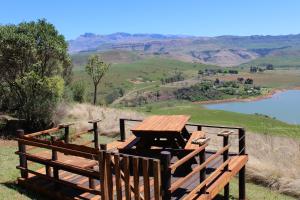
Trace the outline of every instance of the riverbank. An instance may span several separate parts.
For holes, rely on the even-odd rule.
[[[300,86],[296,86],[296,87],[287,88],[283,89],[277,89],[279,88],[273,89],[272,89],[268,92],[265,94],[259,95],[259,96],[244,98],[234,98],[224,99],[214,100],[200,101],[192,102],[195,104],[217,104],[222,103],[239,102],[248,102],[261,100],[265,99],[272,98],[272,96],[278,93],[290,90],[300,90]]]

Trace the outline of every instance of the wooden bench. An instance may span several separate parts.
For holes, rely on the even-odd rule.
[[[118,149],[129,148],[133,146],[138,142],[140,138],[134,136],[130,136],[126,141],[114,141],[110,143],[107,144],[107,150],[116,150]]]
[[[199,144],[194,144],[194,142],[192,142],[198,139],[204,139],[206,136],[205,132],[201,131],[194,131],[191,135],[184,149],[189,150],[193,150],[199,147]]]

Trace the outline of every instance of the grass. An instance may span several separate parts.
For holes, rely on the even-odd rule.
[[[266,188],[262,186],[256,185],[252,183],[247,183],[246,186],[246,191],[247,199],[252,200],[291,200],[295,199],[295,198],[280,194],[277,192],[270,189]],[[234,200],[238,199],[238,183],[237,179],[233,179],[233,180],[230,184],[230,199],[234,199]]]
[[[273,135],[290,137],[300,139],[300,125],[292,125],[270,118],[262,116],[245,114],[231,112],[218,110],[209,110],[198,104],[194,104],[189,102],[167,101],[169,102],[164,102],[156,103],[139,108],[136,109],[145,113],[154,114],[182,114],[191,115],[191,121],[199,123],[208,124],[230,125],[235,126],[240,126],[244,127],[249,131],[262,134],[268,134]]]

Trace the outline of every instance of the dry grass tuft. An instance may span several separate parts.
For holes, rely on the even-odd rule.
[[[247,172],[249,179],[253,181],[278,190],[283,193],[295,196],[300,198],[300,142],[294,139],[257,134],[247,134],[247,151],[249,155],[249,162],[247,166]]]
[[[54,119],[57,124],[65,122],[75,122],[74,128],[78,131],[83,130],[89,129],[93,126],[87,122],[90,120],[95,119],[99,119],[103,120],[99,123],[100,129],[100,133],[104,135],[108,135],[113,136],[119,133],[119,118],[128,118],[139,119],[144,118],[142,114],[135,112],[126,110],[109,108],[105,107],[96,106],[89,104],[81,104],[75,103],[77,104],[61,104],[58,108],[55,115]]]

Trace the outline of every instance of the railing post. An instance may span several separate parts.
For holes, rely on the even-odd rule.
[[[125,119],[120,118],[119,120],[120,130],[120,139],[121,141],[125,141],[126,140],[125,125]]]
[[[203,150],[199,153],[199,165],[200,165],[205,162],[206,158],[205,151],[205,149]],[[201,170],[200,171],[200,183],[204,181],[206,178],[206,167],[205,167]],[[204,186],[200,191],[201,194],[205,194],[206,192],[206,186]],[[199,146],[201,146],[200,144]]]
[[[69,126],[66,126],[65,129],[65,138],[64,139],[65,143],[69,143]]]
[[[24,168],[25,170],[23,170],[21,168],[21,177],[26,179],[27,177],[28,179],[28,172],[26,171],[24,171],[27,170],[27,159],[25,153],[26,155],[26,146],[19,141],[18,144],[18,149],[21,154],[19,156],[20,163],[20,167]],[[24,136],[24,130],[20,129],[18,131],[17,129],[17,134],[19,138],[23,138]]]
[[[100,122],[100,120],[91,120],[93,121],[89,121],[89,123],[93,123],[93,127],[94,139],[94,148],[99,149],[99,135],[98,122]]]
[[[202,126],[198,125],[197,124],[197,129],[198,131],[202,131]]]
[[[58,155],[57,151],[52,149],[52,156],[51,160],[53,161],[57,161],[58,159]],[[58,167],[53,167],[53,176],[55,179],[59,179],[59,172],[57,168]],[[52,144],[58,139],[54,136],[51,136],[51,140]]]
[[[161,162],[162,166],[161,170],[162,184],[162,199],[165,200],[170,200],[171,198],[171,194],[169,190],[169,189],[171,186],[171,170],[169,166],[170,166],[171,157],[171,153],[167,151],[162,151],[161,154]]]
[[[65,143],[69,143],[70,141],[70,134],[69,127],[75,123],[67,123],[65,124],[61,124],[60,123],[59,128],[64,128],[64,141]]]
[[[225,185],[224,190],[224,198],[225,200],[229,200],[229,183]],[[228,145],[229,141],[229,136],[223,136],[223,147],[226,147]],[[223,162],[227,161],[229,157],[229,152],[227,149],[223,154]],[[228,171],[228,164],[224,167],[224,171]]]
[[[246,170],[244,165],[239,172],[239,200],[245,200],[246,198],[246,188],[245,184],[246,184],[245,180],[245,176]],[[241,128],[240,130],[239,128],[239,134],[238,132],[239,140],[239,155],[244,155],[246,154],[245,143],[246,136],[245,135],[245,130]]]

